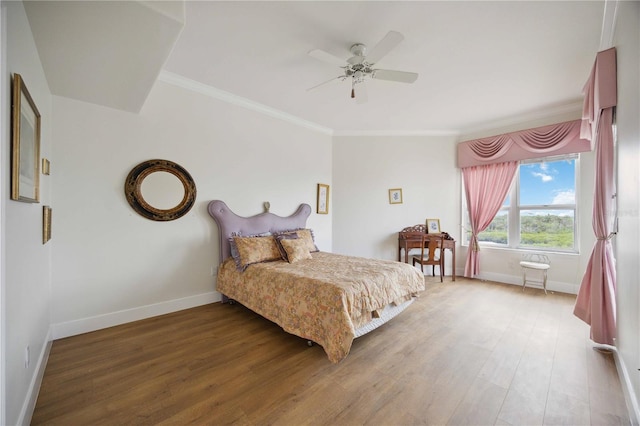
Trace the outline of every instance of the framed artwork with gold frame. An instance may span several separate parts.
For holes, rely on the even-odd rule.
[[[43,240],[43,244],[46,244],[51,238],[52,213],[52,210],[50,206],[43,206],[43,234],[42,236]]]
[[[40,142],[41,116],[20,74],[13,74],[12,101],[12,127],[11,182],[11,200],[35,203],[39,202]]]
[[[434,234],[441,233],[440,224],[439,219],[426,219],[426,229],[428,234]]]
[[[42,174],[45,175],[50,175],[50,162],[48,159],[44,158],[42,158]]]
[[[317,184],[317,214],[328,214],[329,210],[329,193],[330,189],[329,185],[323,184]]]
[[[400,188],[397,188],[393,189],[389,189],[389,203],[392,204],[402,204],[403,202],[402,189]]]

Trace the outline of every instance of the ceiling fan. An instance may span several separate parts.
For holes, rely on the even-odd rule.
[[[308,54],[317,59],[338,66],[343,69],[343,74],[307,89],[309,91],[335,81],[344,81],[350,79],[352,87],[351,92],[351,98],[355,98],[358,103],[366,102],[367,98],[366,88],[364,82],[369,78],[396,82],[411,83],[415,82],[418,77],[418,73],[373,68],[373,66],[385,56],[405,38],[398,31],[389,31],[371,50],[368,54],[366,45],[359,43],[353,44],[350,49],[353,56],[345,60],[325,51],[318,49],[311,50]]]

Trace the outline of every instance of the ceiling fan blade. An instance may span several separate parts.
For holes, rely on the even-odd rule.
[[[378,44],[374,46],[366,57],[366,61],[370,64],[375,64],[386,55],[394,48],[404,39],[403,35],[396,31],[389,31],[385,36]]]
[[[415,82],[418,77],[418,73],[400,71],[390,70],[386,70],[378,69],[373,71],[372,78],[391,81],[407,83],[411,83]]]
[[[342,67],[346,66],[346,60],[339,58],[332,54],[319,49],[315,49],[308,52],[310,56],[324,62]]]
[[[330,83],[338,80],[344,78],[344,76],[340,75],[342,76],[335,77],[331,79],[314,86],[307,89],[305,90],[310,91]]]

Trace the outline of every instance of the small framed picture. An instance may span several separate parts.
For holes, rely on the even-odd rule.
[[[51,206],[43,206],[43,234],[42,236],[43,240],[43,244],[46,244],[51,238],[52,211]]]
[[[439,219],[426,219],[426,225],[427,233],[430,234],[441,233]]]
[[[41,166],[43,175],[50,175],[50,162],[48,159],[44,158],[42,158],[42,164]]]
[[[330,191],[329,185],[323,184],[318,184],[317,189],[317,214],[328,214],[329,196],[329,189]]]
[[[402,189],[400,188],[397,188],[393,189],[389,189],[389,203],[392,204],[402,204],[403,202]]]

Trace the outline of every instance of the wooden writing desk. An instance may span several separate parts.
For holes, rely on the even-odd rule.
[[[411,227],[405,228],[399,233],[398,240],[398,261],[401,261],[401,253],[404,248],[404,262],[408,263],[409,258],[408,254],[411,249],[417,248],[421,248],[422,239],[407,233],[426,232],[426,225],[416,225]],[[448,240],[444,239],[444,249],[450,250],[452,254],[452,279],[454,282],[456,278],[455,265],[455,240]],[[435,237],[441,234],[426,234],[426,240],[431,236]],[[427,240],[426,244],[428,244]]]

